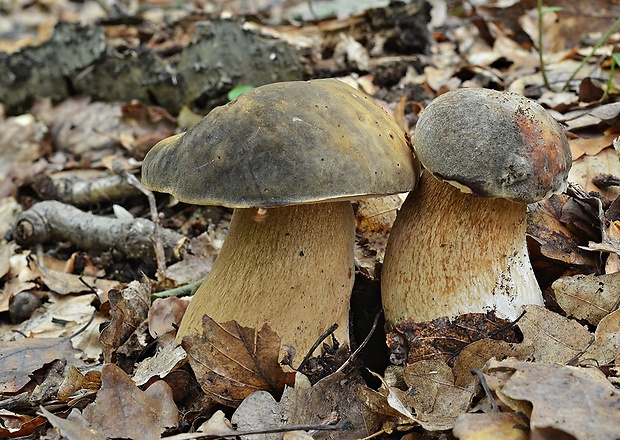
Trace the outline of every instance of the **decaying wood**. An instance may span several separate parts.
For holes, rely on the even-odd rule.
[[[54,240],[71,242],[77,247],[94,251],[116,250],[130,258],[155,261],[155,253],[153,241],[154,233],[154,225],[152,221],[140,218],[129,220],[121,220],[113,218],[98,216],[82,211],[72,206],[55,201],[44,201],[36,204],[31,208],[21,213],[17,219],[13,232],[15,241],[22,246],[29,246]],[[161,235],[167,262],[180,259],[184,252],[187,242],[184,236],[174,231],[164,228]]]

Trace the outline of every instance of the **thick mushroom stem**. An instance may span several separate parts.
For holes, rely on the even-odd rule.
[[[494,310],[499,317],[512,320],[518,316],[522,304],[543,304],[542,294],[533,272],[526,246],[526,205],[502,199],[477,198],[465,193],[425,172],[416,190],[412,191],[404,203],[397,217],[388,242],[382,274],[382,294],[383,306],[388,324],[395,325],[410,317],[417,322],[428,321],[439,317]]]
[[[187,334],[202,334],[202,318],[205,313],[218,322],[235,320],[241,325],[259,329],[266,323],[279,334],[283,343],[294,345],[300,361],[324,331],[336,322],[339,326],[334,334],[340,343],[348,343],[349,302],[354,279],[354,260],[353,256],[355,229],[353,210],[350,201],[340,202],[309,204],[268,209],[265,218],[256,219],[256,209],[244,208],[235,209],[227,237],[210,273],[195,294],[181,323],[177,336],[178,343]]]

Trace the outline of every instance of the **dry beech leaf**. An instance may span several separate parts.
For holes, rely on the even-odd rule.
[[[593,368],[586,368],[526,362],[510,359],[500,362],[490,362],[487,369],[489,374],[498,371],[514,370],[511,377],[497,393],[500,399],[510,406],[511,401],[526,401],[531,403],[530,424],[533,438],[559,438],[557,431],[569,434],[578,440],[617,440],[620,435],[620,392],[606,378],[600,370]],[[547,430],[557,430],[554,435]]]
[[[485,339],[471,343],[466,346],[460,353],[455,362],[453,369],[456,386],[464,386],[473,381],[475,377],[471,372],[472,369],[481,370],[489,359],[493,358],[502,359],[509,357],[525,360],[532,354],[533,348],[530,344],[516,344],[490,339]],[[524,336],[528,338],[529,334]]]
[[[102,386],[97,395],[95,401],[84,409],[81,416],[88,424],[88,428],[109,438],[151,439],[160,438],[161,433],[167,428],[177,427],[179,414],[172,396],[172,389],[163,381],[157,381],[144,391],[140,390],[126,373],[114,364],[105,364],[102,371]]]
[[[517,324],[525,337],[522,344],[532,347],[532,356],[538,363],[566,363],[578,357],[594,339],[585,326],[551,311],[541,306],[530,305],[525,307],[526,313]]]
[[[581,185],[586,192],[596,191],[609,200],[613,200],[620,195],[620,188],[612,186],[605,188],[599,188],[591,181],[595,176],[602,175],[609,175],[620,176],[620,162],[613,148],[605,148],[597,154],[593,156],[584,155],[574,162],[569,173],[569,181]]]
[[[176,335],[176,331],[187,308],[189,302],[183,299],[175,297],[168,298],[159,298],[154,301],[148,311],[149,332],[153,338],[158,339],[159,346],[165,346],[174,341]]]
[[[131,335],[147,317],[150,306],[150,300],[151,288],[150,283],[144,282],[132,281],[122,292],[117,290],[111,290],[108,294],[110,305],[111,322],[101,333],[100,340],[104,348],[104,360],[111,363],[115,358],[116,350],[124,343],[128,340]]]
[[[607,134],[607,135],[591,137],[581,137],[568,140],[572,151],[573,160],[576,160],[583,155],[594,156],[601,152],[604,149],[611,146],[612,142],[616,135]]]
[[[556,260],[574,266],[595,267],[594,255],[582,249],[578,245],[587,243],[587,238],[583,240],[583,234],[575,227],[562,221],[563,211],[570,197],[566,195],[554,195],[549,198],[539,202],[528,205],[527,224],[528,243],[535,242],[541,254],[548,259]],[[582,223],[589,223],[589,219],[584,214]],[[536,267],[537,260],[533,259],[532,264]],[[563,273],[565,267],[558,269]]]
[[[75,359],[79,351],[72,349],[70,336],[63,338],[26,338],[8,342],[0,342],[0,393],[10,393],[17,392],[31,380],[30,375],[47,364],[58,359]]]
[[[530,438],[528,434],[528,426],[522,417],[517,413],[495,412],[489,413],[460,414],[457,418],[453,430],[453,435],[460,440],[527,440]]]
[[[412,318],[395,325],[395,330],[387,335],[387,343],[391,353],[391,361],[395,364],[404,364],[405,359],[401,358],[401,353],[407,353],[406,363],[411,364],[420,360],[433,359],[443,360],[452,365],[459,354],[466,346],[477,340],[489,338],[511,342],[518,342],[513,328],[507,325],[508,321],[496,317],[493,312],[463,314],[453,318],[441,317],[428,322],[415,322]]]
[[[352,426],[344,432],[342,438],[363,438],[369,434],[366,423],[362,414],[362,409],[358,396],[358,390],[363,386],[360,376],[351,371],[335,373],[324,378],[312,386],[306,376],[300,373],[296,374],[294,386],[286,387],[279,402],[275,400],[271,394],[263,391],[256,392],[245,398],[233,415],[231,421],[242,431],[297,425],[314,425],[334,423],[350,422]],[[328,436],[319,434],[315,436],[305,438],[324,438]],[[338,434],[332,432],[329,436],[338,438]],[[266,434],[265,439],[273,438]]]
[[[424,360],[406,366],[404,372],[404,379],[409,388],[406,395],[407,406],[415,410],[415,418],[426,430],[433,431],[451,429],[457,417],[468,410],[474,395],[476,386],[473,382],[464,387],[456,386],[452,370],[445,362],[436,360]]]
[[[85,422],[78,410],[74,408],[66,419],[64,419],[53,414],[41,406],[40,411],[47,419],[51,425],[58,429],[64,438],[68,440],[106,440],[106,436],[89,427],[87,422]]]
[[[383,261],[388,238],[398,210],[403,203],[403,199],[398,195],[390,195],[390,196],[371,198],[356,202],[354,206],[355,210],[356,230],[357,237],[355,251],[355,256],[362,266],[368,269],[369,272],[374,279],[374,272],[376,264]]]
[[[154,377],[164,378],[171,372],[177,369],[181,366],[186,363],[187,358],[187,354],[183,348],[174,341],[161,348],[154,356],[147,358],[137,365],[133,374],[133,378],[137,385],[141,386],[147,383]]]
[[[561,277],[551,285],[556,302],[568,316],[581,320],[585,320],[591,324],[596,325],[607,315],[617,308],[620,298],[620,272],[600,275],[585,275],[581,274]]]
[[[182,346],[188,354],[190,364],[203,391],[215,401],[228,406],[238,406],[244,398],[256,391],[267,390],[279,395],[287,384],[292,384],[295,376],[292,372],[284,372],[278,360],[281,343],[280,337],[266,324],[258,331],[252,328],[242,327],[235,320],[219,324],[206,315],[203,318],[203,331],[201,335],[190,335],[183,338]]]
[[[620,310],[616,310],[602,319],[599,323],[595,332],[595,337],[594,341],[580,357],[581,364],[586,365],[605,365],[614,361],[618,362],[620,358]]]
[[[13,438],[34,438],[34,433],[40,426],[48,422],[44,417],[38,416],[33,416],[11,412],[5,409],[0,409],[0,438],[4,439]]]

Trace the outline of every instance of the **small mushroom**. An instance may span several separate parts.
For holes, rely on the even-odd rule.
[[[527,205],[565,189],[567,176],[572,163],[568,142],[559,124],[538,104],[518,94],[482,89],[461,89],[438,96],[422,113],[416,127],[414,143],[417,156],[426,170],[416,189],[410,193],[399,212],[389,239],[382,272],[382,298],[386,319],[392,326],[410,318],[422,323],[439,317],[494,310],[499,318],[516,319],[523,304],[543,304],[542,294],[533,272],[526,246],[526,221]]]
[[[219,322],[235,320],[241,325],[259,328],[266,322],[303,357],[326,329],[337,322],[336,338],[342,343],[348,343],[349,302],[354,276],[353,254],[355,229],[351,200],[411,190],[415,186],[419,174],[408,137],[389,115],[362,93],[335,79],[274,83],[246,92],[234,101],[214,110],[187,132],[161,141],[144,158],[141,182],[151,189],[170,193],[183,202],[205,205],[221,205],[234,208],[228,235],[212,270],[193,298],[179,328],[177,342],[189,334],[201,334],[204,313]]]

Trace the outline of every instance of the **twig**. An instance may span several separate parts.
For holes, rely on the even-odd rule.
[[[361,351],[368,343],[373,334],[376,329],[378,322],[378,320],[382,313],[381,309],[376,315],[374,319],[373,324],[368,334],[364,340],[357,348],[349,357],[334,373],[338,373],[342,371],[349,364],[354,360],[355,360],[358,355]]]
[[[51,241],[67,241],[82,249],[90,251],[105,251],[114,249],[133,259],[154,259],[155,255],[151,238],[154,234],[155,226],[150,220],[140,218],[128,220],[122,220],[114,218],[93,215],[57,201],[44,201],[36,204],[19,215],[13,230],[14,239],[20,246],[31,246]],[[165,258],[169,261],[177,261],[181,256],[187,243],[186,238],[175,231],[165,228],[162,233]]]
[[[142,192],[148,199],[151,217],[154,227],[153,245],[156,258],[157,268],[157,276],[159,280],[165,280],[166,262],[165,253],[164,249],[162,228],[160,223],[155,199],[153,193],[142,185],[135,176],[126,170],[120,171],[130,184]]]
[[[312,430],[319,431],[342,431],[351,429],[352,424],[348,420],[339,425],[332,426],[328,425],[292,425],[280,427],[240,431],[242,430],[236,430],[227,435],[219,434],[192,433],[180,434],[165,438],[169,440],[173,440],[214,439],[264,434],[290,432],[293,431],[308,431]]]
[[[490,402],[491,406],[493,412],[500,412],[499,408],[495,400],[483,374],[482,371],[475,369],[470,369],[470,373],[477,376],[484,391]]]
[[[300,371],[303,369],[311,357],[313,353],[324,340],[338,328],[338,324],[335,323],[325,331],[317,340],[313,345],[300,364],[296,370]]]

